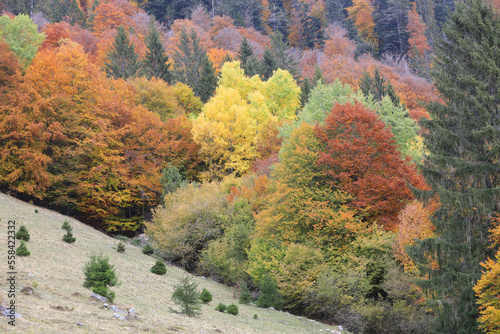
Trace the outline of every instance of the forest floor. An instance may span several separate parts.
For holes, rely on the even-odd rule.
[[[110,237],[74,219],[47,209],[41,208],[0,193],[0,305],[8,307],[13,299],[16,312],[22,316],[15,320],[15,326],[8,324],[9,318],[0,317],[0,332],[37,333],[121,333],[277,333],[284,334],[321,333],[348,333],[338,328],[284,312],[259,308],[253,305],[239,305],[232,288],[201,277],[194,277],[200,291],[206,287],[214,297],[211,303],[202,305],[201,315],[193,317],[172,313],[170,309],[178,309],[171,299],[174,288],[188,273],[179,268],[167,265],[167,274],[163,276],[152,274],[150,268],[158,259],[141,253],[141,248],[128,244],[123,254],[116,251],[119,240]],[[133,307],[137,312],[137,318],[129,321],[116,319],[113,311],[104,308],[103,303],[90,299],[91,291],[82,286],[84,279],[83,268],[93,254],[108,256],[111,264],[115,265],[120,284],[112,289],[116,294],[114,302],[108,304],[117,306],[126,311]],[[16,256],[14,274],[9,274],[8,262],[8,221],[15,221],[16,232],[22,224],[28,228],[31,237],[27,245],[31,255],[27,257]],[[70,222],[76,242],[69,245],[61,240],[65,232],[60,228],[65,220]],[[219,312],[214,309],[219,303],[236,304],[240,310],[237,316]],[[12,286],[8,280],[13,275],[15,279],[13,286],[16,298],[8,297]]]

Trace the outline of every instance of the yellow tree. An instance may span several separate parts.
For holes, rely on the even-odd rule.
[[[231,174],[241,175],[248,171],[252,163],[259,155],[257,148],[259,143],[263,140],[270,124],[276,126],[280,122],[294,119],[296,110],[299,105],[298,99],[300,90],[289,73],[279,69],[267,82],[263,82],[258,76],[246,77],[238,61],[224,63],[221,72],[221,76],[216,93],[207,103],[198,117],[193,123],[193,138],[201,147],[201,155],[209,167],[208,174],[204,176],[209,179],[220,179],[224,176]]]

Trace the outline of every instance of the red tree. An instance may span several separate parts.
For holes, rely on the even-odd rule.
[[[326,119],[325,124],[316,127],[316,136],[324,145],[316,163],[323,166],[330,179],[330,184],[352,195],[353,199],[348,205],[365,213],[365,219],[369,222],[377,222],[381,224],[387,229],[395,229],[398,213],[413,197],[408,185],[423,189],[426,185],[422,177],[408,160],[403,160],[398,150],[391,132],[373,111],[366,109],[362,104],[350,105],[352,104],[340,105],[336,104]]]

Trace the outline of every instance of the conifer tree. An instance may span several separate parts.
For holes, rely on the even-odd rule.
[[[300,77],[298,69],[297,71],[298,65],[294,57],[290,53],[290,46],[288,42],[284,41],[284,35],[279,31],[277,31],[271,35],[271,48],[273,55],[277,68],[281,69],[286,70],[293,76],[296,81]]]
[[[145,58],[143,62],[143,71],[147,78],[155,77],[163,79],[167,83],[171,84],[173,80],[172,74],[170,70],[169,58],[165,53],[164,47],[160,40],[160,35],[154,24],[154,21],[150,22],[148,35],[146,38],[147,50]]]
[[[198,91],[198,94],[202,102],[205,103],[213,96],[217,87],[218,82],[214,67],[213,68],[213,63],[209,59],[207,55],[203,59],[201,72],[200,79],[200,83]]]
[[[240,44],[240,48],[238,54],[238,58],[241,62],[241,66],[244,70],[245,75],[252,76],[257,73],[257,63],[253,55],[253,50],[252,46],[248,42],[245,36]]]
[[[204,56],[206,58],[206,53],[201,46],[199,37],[193,29],[189,35],[184,28],[180,34],[180,40],[177,46],[178,50],[175,52],[174,59],[176,70],[176,76],[179,81],[186,84],[191,87],[197,96],[199,96],[200,80]]]
[[[275,59],[271,50],[272,49],[266,49],[263,54],[263,58],[260,64],[259,74],[264,78],[262,79],[267,80],[272,76],[274,71],[278,69],[278,67]]]
[[[500,195],[500,113],[498,100],[500,95],[500,19],[490,6],[481,0],[468,0],[456,3],[456,10],[451,14],[443,29],[444,37],[437,44],[433,77],[445,104],[434,102],[427,106],[432,119],[421,122],[425,129],[425,144],[428,154],[424,162],[423,171],[427,181],[438,195],[441,202],[440,209],[433,215],[437,238],[423,240],[411,249],[411,256],[420,266],[421,271],[429,278],[419,282],[433,297],[438,318],[433,329],[437,333],[480,333],[476,322],[478,314],[472,287],[481,275],[480,262],[493,255],[488,246],[488,229],[492,217],[499,211]]]
[[[126,79],[135,75],[139,68],[138,56],[135,51],[135,46],[129,39],[124,27],[120,25],[117,30],[114,43],[106,56],[107,60],[105,64],[105,70],[108,75],[117,78],[122,78]]]

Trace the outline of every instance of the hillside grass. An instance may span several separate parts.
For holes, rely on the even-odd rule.
[[[273,333],[288,334],[330,332],[346,333],[337,328],[283,312],[258,308],[254,304],[242,305],[238,303],[231,288],[201,277],[194,278],[199,285],[199,291],[206,287],[214,296],[212,302],[202,306],[202,315],[192,318],[171,312],[169,308],[178,309],[171,299],[174,288],[181,278],[189,274],[179,268],[167,265],[167,275],[161,276],[149,272],[157,259],[143,254],[140,248],[127,244],[125,253],[117,253],[116,248],[119,241],[95,230],[74,219],[49,210],[26,203],[4,194],[0,194],[0,305],[8,306],[7,257],[7,220],[16,220],[16,231],[22,224],[28,228],[31,238],[27,245],[31,255],[27,257],[16,257],[16,310],[22,317],[17,319],[15,328],[7,324],[7,318],[0,318],[0,332],[37,333],[237,333]],[[112,311],[103,309],[102,303],[89,299],[91,291],[83,287],[83,267],[92,254],[102,254],[110,257],[110,263],[115,265],[120,285],[111,289],[117,294],[113,304],[127,310],[133,306],[138,313],[138,320],[126,321],[114,319]],[[65,232],[61,227],[65,220],[70,222],[76,242],[69,245],[61,240]],[[240,313],[236,316],[214,310],[219,303],[238,305]],[[32,287],[33,294],[24,294],[20,292],[23,287]],[[259,319],[253,318],[256,313]]]

